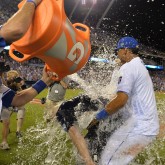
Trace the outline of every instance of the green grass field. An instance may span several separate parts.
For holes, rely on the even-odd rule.
[[[50,164],[49,158],[53,157],[54,161],[51,165],[73,165],[75,164],[73,155],[76,155],[72,149],[72,144],[67,136],[64,131],[62,131],[57,126],[56,130],[52,129],[50,124],[47,127],[43,119],[44,109],[44,105],[30,103],[26,105],[26,112],[25,121],[22,130],[24,136],[22,140],[18,141],[15,134],[16,130],[16,114],[13,114],[11,118],[10,130],[11,132],[8,137],[8,142],[11,148],[9,151],[0,150],[0,165],[33,165]],[[161,134],[154,143],[150,146],[143,152],[139,154],[139,155],[132,164],[156,165],[160,165],[165,164],[165,136],[162,130]],[[161,93],[156,93],[159,115],[161,119],[161,124],[164,125],[165,109],[165,94]],[[83,91],[79,90],[67,90],[66,99],[70,98],[77,95]],[[48,90],[45,90],[36,97],[39,99],[46,96]],[[0,133],[2,128],[2,123],[0,126]],[[56,162],[56,158],[62,159]],[[49,131],[45,128],[49,127]],[[48,154],[51,153],[52,155]]]

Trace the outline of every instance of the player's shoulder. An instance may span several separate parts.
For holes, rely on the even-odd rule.
[[[1,91],[0,92],[4,94],[5,93],[11,89],[9,88],[3,84],[1,84],[1,90],[0,88]]]

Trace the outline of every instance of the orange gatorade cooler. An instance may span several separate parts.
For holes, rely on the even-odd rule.
[[[67,17],[64,10],[64,0],[43,0],[36,9],[35,15],[33,21],[26,34],[19,40],[11,44],[9,52],[10,56],[16,61],[21,62],[28,60],[34,57],[39,58],[45,62],[47,70],[54,71],[58,76],[58,80],[68,75],[76,72],[84,66],[88,60],[90,53],[91,49],[90,40],[90,32],[89,27],[83,24],[79,23],[72,24]],[[23,54],[23,57],[18,57],[12,53],[16,50]],[[22,1],[19,5],[20,9],[25,2],[25,1]]]

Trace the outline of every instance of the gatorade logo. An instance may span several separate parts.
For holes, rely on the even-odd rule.
[[[84,56],[86,52],[85,53],[85,49],[82,43],[80,42],[75,43],[71,49],[68,55],[67,54],[67,42],[66,38],[65,33],[62,33],[61,37],[60,38],[53,47],[46,52],[44,53],[48,56],[50,56],[61,60],[65,60],[66,58],[66,57],[71,61],[75,64],[78,65]],[[75,69],[76,69],[75,65],[74,68]],[[74,69],[69,68],[73,71],[72,69]]]
[[[76,35],[71,23],[67,20],[66,19],[66,24],[67,30],[68,30],[72,40],[73,44],[74,44],[69,53],[67,55],[67,47],[68,49],[66,34],[65,36],[65,32],[62,33],[59,39],[53,47],[46,52],[44,53],[48,56],[50,56],[61,60],[65,60],[67,58],[74,63],[73,64],[69,69],[72,72],[77,69],[77,66],[81,61],[85,55],[88,51],[88,43],[85,39],[84,44],[84,45],[80,42],[76,42]],[[84,47],[85,44],[85,49]]]
[[[79,64],[79,63],[83,57],[84,55],[84,45],[83,47],[82,43],[79,42],[75,44],[72,48],[70,52],[71,53],[69,53],[67,58],[72,61],[74,61],[75,64]]]

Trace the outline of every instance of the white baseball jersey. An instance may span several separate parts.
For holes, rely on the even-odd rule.
[[[5,93],[7,93],[5,92],[9,90],[10,89],[2,84],[0,86],[0,113],[1,115],[2,105],[2,98],[4,94]],[[0,81],[1,81],[1,80],[0,79]]]
[[[4,85],[3,86],[2,82],[0,77],[0,115],[1,113],[2,106],[3,106],[7,108],[11,106],[11,103],[13,98],[15,94],[15,92]],[[7,46],[7,44],[5,40],[0,36],[0,52],[2,51],[5,46]],[[0,26],[0,30],[1,28],[3,26]]]
[[[9,108],[11,106],[11,102],[12,102],[14,95],[15,97],[15,92],[4,85],[3,84],[0,84],[0,113],[1,115],[2,106],[6,108]],[[1,79],[0,78],[0,83],[1,83]]]
[[[130,62],[126,63],[120,68],[121,76],[119,79],[117,91],[121,91],[127,93],[129,97],[129,99],[128,103],[130,103],[129,107],[130,106],[132,110],[132,116],[134,119],[134,126],[133,131],[135,134],[152,135],[157,135],[159,131],[159,123],[156,104],[155,96],[153,88],[153,85],[149,74],[148,71],[142,61],[139,57],[137,57],[133,59]]]

